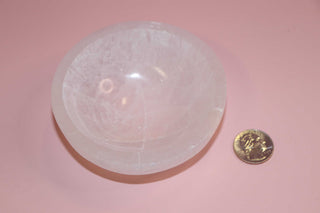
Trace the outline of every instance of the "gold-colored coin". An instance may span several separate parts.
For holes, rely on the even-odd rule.
[[[262,131],[255,129],[251,129],[243,131],[242,132],[238,134],[234,140],[234,150],[239,159],[247,163],[254,164],[259,164],[264,162],[271,158],[274,148],[274,146],[272,140],[267,134]]]

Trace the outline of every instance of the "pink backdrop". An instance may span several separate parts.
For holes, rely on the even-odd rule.
[[[75,1],[19,1],[1,0],[0,5],[0,88],[1,111],[0,128],[1,133],[0,164],[0,212],[92,212],[109,212],[113,213],[132,212],[235,212],[246,213],[289,212],[293,213],[310,212],[320,212],[320,158],[319,154],[320,108],[320,2],[316,0],[293,1],[289,0],[255,1],[172,0],[150,1],[145,0]],[[228,88],[228,98],[226,112],[219,132],[206,149],[185,164],[160,174],[134,177],[115,174],[96,167],[75,153],[56,127],[50,108],[50,86],[57,65],[69,49],[85,36],[110,24],[134,20],[151,20],[168,23],[190,31],[208,43],[221,59],[227,76]],[[258,166],[248,165],[237,159],[232,150],[233,139],[238,132],[248,128],[258,128],[268,132],[275,142],[275,152],[270,161]]]

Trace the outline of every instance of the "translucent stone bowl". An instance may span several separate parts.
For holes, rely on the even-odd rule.
[[[207,144],[219,125],[224,110],[226,95],[226,84],[224,72],[217,58],[211,49],[203,42],[188,32],[166,24],[151,22],[129,22],[111,26],[94,33],[81,41],[66,55],[60,64],[54,78],[52,88],[52,106],[54,115],[59,126],[66,138],[77,152],[88,160],[99,166],[108,170],[124,174],[138,175],[159,172],[176,166],[191,158],[196,154]]]

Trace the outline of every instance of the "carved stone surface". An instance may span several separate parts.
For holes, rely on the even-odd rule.
[[[53,82],[52,93],[52,105],[54,114],[58,124],[67,139],[77,152],[90,161],[106,169],[123,174],[146,174],[162,171],[175,166],[189,159],[201,150],[209,141],[219,124],[223,114],[226,96],[226,84],[224,72],[217,58],[210,48],[196,37],[185,31],[166,24],[151,22],[129,22],[108,27],[95,33],[84,39],[69,52],[62,61],[57,71]]]

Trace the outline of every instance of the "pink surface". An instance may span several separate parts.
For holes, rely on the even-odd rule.
[[[320,119],[319,81],[320,37],[320,1],[175,1],[59,1],[31,1],[1,1],[0,6],[0,56],[1,60],[0,87],[1,112],[0,187],[0,212],[190,212],[320,212],[320,163],[318,134]],[[108,25],[129,20],[151,20],[168,23],[190,31],[208,43],[221,59],[227,76],[228,98],[224,120],[216,137],[202,153],[185,164],[169,171],[154,175],[133,177],[120,175],[99,169],[76,154],[56,128],[50,106],[50,90],[52,78],[59,62],[67,51],[83,37]],[[267,132],[274,139],[275,151],[270,161],[258,166],[248,165],[237,159],[232,150],[233,139],[238,132],[248,128],[258,128]]]

